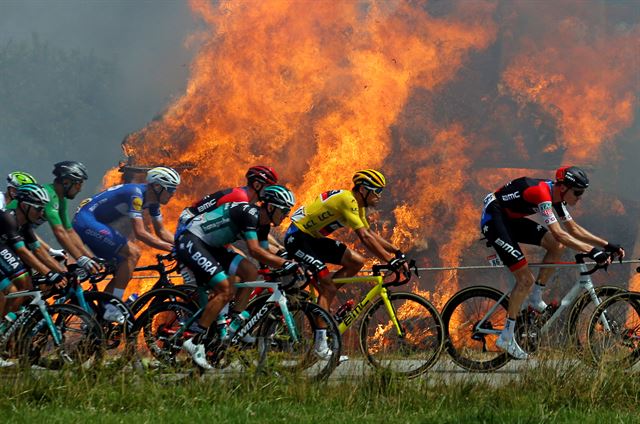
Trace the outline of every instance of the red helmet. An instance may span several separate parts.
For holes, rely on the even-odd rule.
[[[564,166],[556,169],[556,181],[570,187],[581,189],[585,189],[589,187],[589,180],[587,176],[585,171],[578,167],[574,166]]]
[[[254,181],[260,182],[264,184],[270,184],[272,185],[278,183],[278,175],[272,167],[264,166],[254,166],[249,168],[246,174],[247,181],[250,183]]]

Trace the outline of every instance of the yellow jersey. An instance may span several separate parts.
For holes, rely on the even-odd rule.
[[[314,237],[319,238],[326,236],[338,229],[346,226],[354,230],[361,228],[370,228],[366,218],[366,208],[360,208],[353,194],[350,190],[332,190],[320,194],[317,199],[307,206],[303,206],[298,209],[292,214],[291,219],[294,225],[300,230]]]

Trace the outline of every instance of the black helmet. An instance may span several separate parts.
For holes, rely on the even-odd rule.
[[[589,187],[589,180],[585,171],[580,168],[573,166],[564,166],[556,170],[556,182],[561,183],[568,187],[580,189],[585,189]]]
[[[53,173],[56,177],[61,179],[66,178],[72,180],[76,182],[80,182],[88,179],[86,168],[82,163],[75,161],[63,161],[55,164],[54,167]]]

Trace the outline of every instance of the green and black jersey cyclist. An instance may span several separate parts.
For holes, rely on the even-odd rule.
[[[41,186],[36,184],[23,184],[16,190],[15,197],[5,210],[0,211],[0,312],[3,316],[8,312],[15,311],[19,305],[20,299],[16,299],[11,303],[5,304],[4,292],[13,292],[16,288],[25,289],[31,289],[29,270],[34,270],[44,276],[50,283],[61,286],[66,283],[62,273],[64,269],[52,258],[38,240],[34,232],[34,227],[42,218],[44,206],[50,201],[47,191]]]
[[[64,161],[55,164],[53,172],[55,178],[52,184],[43,185],[49,194],[50,200],[45,208],[44,217],[49,224],[56,239],[66,252],[75,259],[79,266],[89,273],[97,273],[100,269],[96,260],[92,259],[93,254],[84,244],[74,229],[68,211],[68,199],[74,199],[80,192],[84,182],[88,177],[85,166],[81,162],[71,161]]]
[[[327,236],[341,227],[351,228],[370,253],[382,261],[392,263],[398,266],[407,266],[402,252],[395,246],[370,229],[366,216],[366,208],[378,206],[386,181],[383,174],[373,169],[364,169],[356,172],[353,176],[353,188],[349,190],[333,190],[322,193],[311,203],[299,208],[291,217],[292,223],[285,236],[285,246],[290,257],[308,265],[317,273],[319,282],[319,305],[328,310],[336,295],[337,287],[331,279],[355,276],[364,266],[364,257],[344,244]],[[315,354],[330,356],[330,352],[326,342],[326,330],[316,330],[315,341]],[[326,263],[339,265],[342,267],[331,275],[327,268]]]
[[[517,316],[533,285],[534,289],[528,300],[528,304],[538,310],[544,310],[547,306],[542,299],[541,294],[544,286],[554,272],[554,268],[541,268],[536,280],[518,243],[542,246],[546,251],[543,262],[556,262],[560,260],[565,246],[586,254],[598,263],[608,263],[610,259],[606,252],[615,254],[622,258],[625,253],[623,248],[591,233],[572,219],[566,206],[575,206],[589,185],[589,180],[584,170],[574,166],[567,166],[557,169],[555,181],[525,177],[515,179],[485,197],[480,227],[483,234],[496,251],[502,261],[512,272],[516,282],[509,299],[508,316],[504,329],[496,342],[498,347],[517,359],[525,359],[529,356],[518,344],[514,337],[514,330]]]
[[[263,189],[260,196],[262,203],[258,206],[245,202],[234,202],[226,203],[212,211],[199,215],[192,219],[176,241],[176,255],[179,261],[194,273],[198,287],[213,291],[195,329],[197,335],[185,341],[183,347],[192,357],[195,363],[206,370],[212,368],[206,359],[205,348],[206,341],[213,336],[217,328],[214,323],[223,307],[230,301],[233,295],[233,287],[227,276],[237,275],[243,281],[252,281],[258,278],[257,268],[248,260],[227,246],[240,239],[246,242],[249,255],[262,263],[276,267],[282,267],[293,272],[298,269],[297,263],[282,258],[271,253],[262,246],[267,239],[271,225],[278,226],[288,214],[295,201],[293,194],[285,187],[278,185],[272,185]],[[239,297],[230,314],[231,328],[226,328],[226,320],[222,324],[221,337],[230,336],[233,324],[244,318],[242,314],[248,302],[248,296]]]

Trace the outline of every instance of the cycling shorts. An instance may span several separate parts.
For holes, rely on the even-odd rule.
[[[328,274],[326,263],[335,264],[340,264],[347,249],[346,245],[336,240],[326,237],[316,238],[301,231],[292,224],[286,233],[284,243],[289,257],[301,263],[308,265],[311,269],[321,277]]]
[[[198,286],[212,288],[217,284],[227,278],[227,273],[234,276],[238,266],[244,258],[240,255],[223,247],[219,248],[209,246],[198,237],[188,231],[184,231],[178,238],[175,248],[177,257],[179,261],[193,272]]]
[[[0,290],[4,290],[14,281],[20,278],[25,278],[28,274],[27,269],[17,254],[4,243],[0,243]]]
[[[88,246],[95,255],[106,260],[115,260],[118,264],[126,258],[119,255],[121,248],[127,244],[128,240],[118,231],[107,224],[98,221],[92,213],[80,210],[75,216],[73,222],[73,227],[76,232],[84,243]]]
[[[508,218],[504,212],[496,202],[492,202],[484,209],[481,221],[481,231],[491,245],[496,251],[501,260],[511,271],[515,271],[521,268],[527,264],[526,259],[518,243],[522,243],[540,246],[542,239],[548,230],[543,226],[527,218]]]

